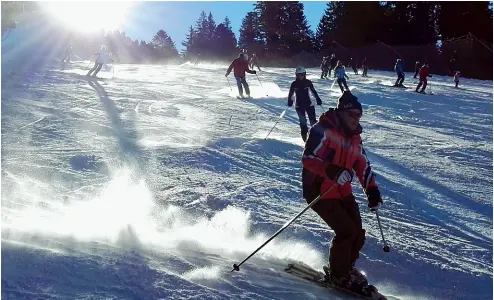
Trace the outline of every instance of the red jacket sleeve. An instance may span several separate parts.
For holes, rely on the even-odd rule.
[[[235,60],[233,60],[229,67],[227,71],[227,75],[228,73],[229,75],[232,70],[234,66],[235,62]]]
[[[357,155],[356,161],[354,165],[354,169],[360,183],[364,190],[364,191],[371,187],[377,187],[375,182],[375,178],[370,165],[370,162],[367,157],[365,151],[363,147],[362,142],[360,142],[360,151]]]
[[[313,173],[323,177],[327,179],[326,169],[330,163],[324,160],[325,155],[322,154],[326,152],[326,144],[325,142],[328,138],[325,128],[318,124],[316,124],[310,128],[309,134],[303,153],[302,159],[302,163],[303,167]]]

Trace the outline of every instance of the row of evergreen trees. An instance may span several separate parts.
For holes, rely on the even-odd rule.
[[[433,48],[423,51],[414,47],[411,52],[424,52],[421,57],[405,57],[406,63],[413,64],[415,59],[422,61],[436,57],[445,61],[460,60],[468,52],[472,53],[468,60],[464,60],[464,64],[472,64],[476,59],[490,57],[490,61],[482,62],[487,66],[492,66],[492,6],[487,2],[470,1],[466,2],[404,2],[398,1],[372,2],[339,1],[329,2],[314,33],[310,28],[304,13],[304,5],[298,1],[260,1],[253,5],[252,11],[247,13],[243,19],[237,41],[228,17],[217,25],[212,14],[201,13],[195,25],[190,27],[183,43],[184,50],[179,54],[175,43],[164,30],[159,30],[150,42],[133,40],[122,32],[117,31],[88,36],[70,35],[67,42],[72,44],[76,53],[82,49],[80,56],[93,52],[103,43],[107,44],[120,63],[158,63],[183,60],[230,60],[238,54],[239,49],[247,49],[249,53],[256,53],[264,65],[288,66],[302,62],[308,66],[314,66],[320,63],[321,57],[335,53],[346,60],[351,56],[360,61],[370,55],[369,63],[371,68],[380,67],[369,52],[383,51],[376,48],[370,49],[369,45],[379,42],[405,50],[395,51],[397,58],[406,51],[403,45],[428,45]],[[470,33],[483,45],[473,47],[471,43],[461,44],[463,50],[454,45],[445,46],[447,40],[467,35]],[[10,5],[2,5],[2,17],[7,15],[6,10]],[[489,56],[481,52],[490,49]]]

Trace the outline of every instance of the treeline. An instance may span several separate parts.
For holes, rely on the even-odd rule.
[[[403,58],[407,70],[412,69],[416,60],[429,62],[434,73],[439,74],[460,68],[468,76],[479,78],[492,78],[492,4],[486,1],[450,2],[410,2],[394,1],[368,2],[342,1],[328,2],[315,32],[310,29],[304,11],[304,4],[298,1],[258,1],[243,18],[237,41],[228,17],[217,25],[212,14],[201,13],[195,25],[190,27],[183,43],[183,51],[179,54],[175,43],[164,30],[159,30],[151,41],[133,40],[123,32],[117,31],[87,35],[66,32],[66,45],[71,44],[76,54],[82,57],[98,50],[101,44],[105,44],[120,63],[164,63],[190,61],[228,61],[237,56],[241,48],[258,55],[261,65],[269,66],[290,67],[302,64],[308,67],[319,65],[322,57],[335,53],[345,64],[351,57],[360,62],[366,57],[371,69],[391,70],[396,58]],[[8,16],[7,10],[14,11],[18,2],[6,2],[2,7],[2,20]]]
[[[363,2],[347,1],[329,2],[314,33],[310,30],[304,12],[304,5],[297,1],[259,1],[253,6],[253,10],[245,15],[239,32],[238,49],[246,49],[250,53],[256,53],[264,66],[294,66],[302,63],[308,66],[315,66],[319,64],[322,57],[334,53],[345,62],[354,56],[359,62],[367,56],[370,67],[390,70],[396,58],[404,59],[407,69],[412,69],[416,61],[427,61],[436,73],[448,73],[452,69],[462,68],[468,76],[483,78],[492,78],[492,5],[488,2],[404,2],[398,1],[376,2]],[[199,19],[195,28],[191,27],[186,40],[183,44],[186,48],[183,53],[185,57],[199,57],[203,59],[219,58],[232,59],[231,48],[216,43],[211,34],[214,23],[211,13],[206,20],[204,12]],[[213,45],[226,49],[223,53],[210,52]],[[236,38],[232,36],[228,41],[228,46]],[[208,41],[203,43],[193,41]]]

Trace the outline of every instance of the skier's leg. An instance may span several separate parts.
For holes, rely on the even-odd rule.
[[[416,88],[416,92],[418,92],[420,87],[421,87],[423,83],[422,79],[420,79],[418,84]]]
[[[343,208],[349,216],[353,222],[355,226],[356,230],[356,238],[353,244],[351,255],[351,261],[353,265],[359,257],[359,252],[365,244],[365,231],[362,227],[362,221],[358,205],[352,193],[351,195],[341,201]]]
[[[104,64],[99,63],[95,72],[93,75],[94,76],[96,76],[101,69],[103,65]]]
[[[90,68],[90,70],[87,74],[87,76],[91,76],[91,73],[96,70],[96,69],[98,65],[98,64],[96,61],[95,64],[91,70]]]
[[[250,91],[248,83],[246,81],[246,77],[243,77],[241,80],[241,82],[245,90],[248,97],[250,97]]]
[[[235,77],[237,86],[238,88],[239,94],[242,98],[243,94],[243,90],[242,86],[241,79],[240,77]]]
[[[342,93],[344,92],[344,89],[342,85],[342,79],[338,78],[337,81],[338,84]]]
[[[315,204],[312,208],[326,223],[334,232],[334,236],[331,242],[329,259],[329,263],[331,271],[331,275],[337,277],[343,277],[348,275],[352,265],[352,249],[357,236],[357,228],[352,219],[342,206],[344,200],[336,199],[325,199]]]
[[[309,123],[311,127],[312,126],[318,121],[316,119],[315,106],[309,106],[306,110],[309,119]]]
[[[296,111],[299,118],[299,122],[300,126],[302,139],[303,139],[305,143],[306,140],[307,134],[308,133],[307,120],[304,108],[296,108]]]
[[[402,86],[405,78],[404,73],[400,73],[400,78],[399,85]]]
[[[349,89],[347,85],[346,79],[342,79],[342,82],[346,90],[350,90]]]
[[[427,86],[427,78],[425,78],[423,82],[424,84],[422,88],[421,92],[425,92],[425,90]]]

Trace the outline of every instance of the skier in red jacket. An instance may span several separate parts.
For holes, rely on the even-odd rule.
[[[420,93],[425,93],[425,90],[427,86],[427,77],[432,77],[432,75],[430,75],[429,67],[427,63],[424,63],[419,72],[419,83],[416,88],[416,92],[419,92],[419,88],[423,85],[422,89],[421,89]]]
[[[238,58],[232,61],[225,75],[226,78],[230,73],[233,68],[234,74],[239,92],[239,96],[243,98],[243,91],[242,86],[244,87],[248,98],[250,96],[250,91],[249,86],[246,81],[246,76],[245,72],[252,74],[256,74],[256,70],[249,70],[248,62],[243,53],[240,53]]]

